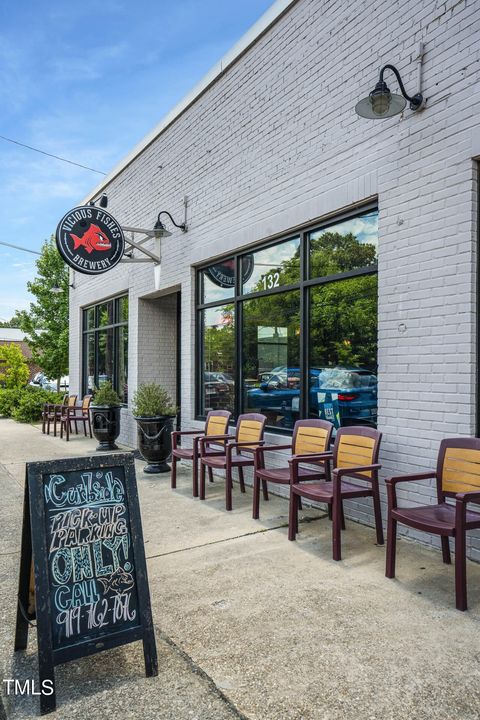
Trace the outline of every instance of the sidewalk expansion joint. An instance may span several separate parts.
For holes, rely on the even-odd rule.
[[[250,720],[250,718],[240,711],[233,702],[217,685],[211,676],[202,669],[193,659],[193,658],[180,647],[167,635],[155,625],[155,629],[156,633],[176,654],[180,656],[189,667],[192,672],[206,682],[210,689],[228,708],[238,720]]]
[[[214,545],[228,542],[247,537],[265,533],[271,531],[286,528],[288,528],[288,522],[268,528],[264,528],[243,534],[208,542],[197,545],[191,546],[153,555],[147,555],[146,558],[148,560],[171,555]],[[299,521],[300,525],[310,523],[325,518],[327,514],[326,512],[325,514],[312,517],[306,517]]]

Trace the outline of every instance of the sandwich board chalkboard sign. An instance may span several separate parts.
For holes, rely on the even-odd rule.
[[[15,650],[26,649],[29,622],[36,617],[39,660],[40,689],[48,688],[49,692],[40,694],[41,714],[48,713],[56,708],[54,666],[65,662],[138,640],[143,641],[146,676],[158,675],[157,657],[152,618],[133,453],[26,463],[26,476]],[[32,606],[32,565],[35,602]]]

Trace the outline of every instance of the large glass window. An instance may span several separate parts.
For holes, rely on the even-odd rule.
[[[91,392],[109,380],[125,404],[128,398],[128,296],[123,296],[88,308],[83,311],[83,393]]]
[[[211,410],[219,409],[234,410],[234,383],[235,361],[234,316],[233,306],[225,305],[207,309],[201,312],[201,322],[203,342],[202,381],[202,408],[205,413]]]
[[[375,425],[377,417],[377,277],[378,213],[374,207],[358,213],[344,216],[255,250],[227,258],[199,271],[198,294],[199,321],[197,339],[200,360],[199,385],[197,393],[198,416],[203,417],[210,408],[227,408],[237,415],[243,412],[260,412],[266,415],[269,427],[291,429],[298,418],[317,417],[331,420],[336,426],[358,424]],[[216,371],[229,380],[228,391],[215,387],[212,375]]]

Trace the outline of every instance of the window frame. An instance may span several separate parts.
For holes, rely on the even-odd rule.
[[[81,375],[82,395],[88,394],[88,339],[91,335],[94,339],[94,385],[97,386],[98,380],[99,346],[98,338],[101,332],[113,329],[113,370],[112,385],[121,398],[122,394],[119,390],[119,353],[120,349],[119,336],[119,328],[126,327],[128,333],[128,316],[126,320],[119,320],[121,313],[121,303],[126,297],[129,301],[129,292],[105,299],[100,300],[93,304],[81,308],[82,316],[82,373]],[[113,302],[113,322],[106,325],[99,325],[99,308],[109,302]],[[93,327],[87,327],[87,317],[88,311],[93,309],[94,313],[94,323]],[[122,401],[122,406],[128,406],[128,399],[126,403]],[[128,381],[128,366],[127,368],[127,383]]]
[[[378,262],[365,267],[321,277],[310,278],[310,233],[320,230],[325,230],[344,221],[372,212],[378,212],[378,201],[374,200],[316,222],[277,236],[248,248],[226,253],[215,260],[196,266],[195,311],[195,420],[205,420],[206,415],[202,410],[202,381],[204,357],[203,352],[203,310],[227,304],[233,304],[235,321],[234,339],[235,345],[235,388],[234,403],[231,423],[235,424],[237,418],[242,411],[242,387],[243,351],[242,337],[243,323],[243,301],[295,290],[300,290],[300,373],[301,377],[299,411],[299,418],[307,418],[309,383],[308,365],[309,361],[310,288],[353,277],[378,274]],[[244,256],[276,245],[296,237],[300,237],[300,282],[257,292],[242,293],[241,260]],[[233,257],[235,265],[235,281],[234,292],[231,298],[221,301],[202,302],[202,274],[209,266]],[[294,430],[267,425],[268,432],[287,435],[291,435]]]

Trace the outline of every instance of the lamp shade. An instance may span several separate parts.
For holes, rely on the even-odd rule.
[[[359,116],[369,119],[382,119],[391,117],[402,112],[406,105],[406,99],[400,95],[396,94],[390,92],[384,83],[379,83],[374,90],[365,98],[356,103],[355,110]]]
[[[160,239],[165,237],[169,237],[173,234],[167,230],[163,224],[158,218],[153,229],[154,236],[156,239]]]

